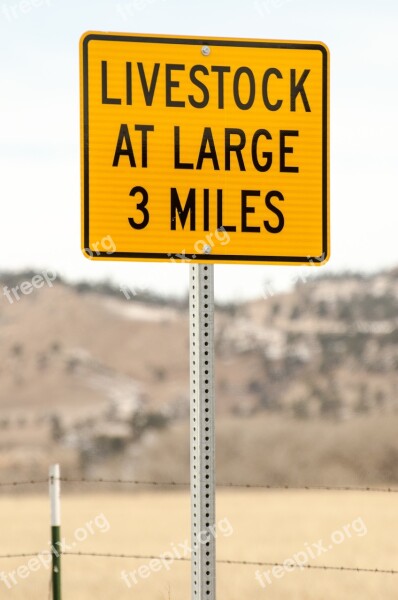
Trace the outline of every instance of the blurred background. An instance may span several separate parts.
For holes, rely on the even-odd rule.
[[[281,484],[351,484],[398,483],[398,268],[371,275],[338,274],[321,276],[296,283],[290,291],[276,293],[268,282],[264,284],[264,296],[250,301],[218,304],[215,321],[218,460],[218,481]],[[61,461],[65,475],[187,481],[189,477],[189,375],[188,298],[171,299],[149,292],[141,293],[102,282],[71,284],[47,270],[39,274],[27,271],[0,277],[13,303],[3,297],[1,309],[1,470],[8,477],[30,478],[44,473],[49,462]],[[15,299],[11,290],[38,277],[43,278],[43,286]]]

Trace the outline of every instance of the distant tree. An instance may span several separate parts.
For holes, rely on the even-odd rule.
[[[320,301],[317,305],[316,309],[317,311],[318,316],[322,318],[328,316],[328,304],[324,301]]]
[[[159,411],[152,411],[148,412],[138,411],[134,415],[131,421],[131,426],[134,434],[138,437],[142,435],[146,431],[152,429],[163,429],[168,425],[169,419],[165,414]]]
[[[51,352],[55,354],[60,352],[61,348],[61,344],[59,341],[55,341],[51,344],[50,348]]]
[[[58,414],[52,414],[50,423],[51,429],[51,438],[54,442],[58,442],[62,439],[63,435],[63,429],[61,419]]]
[[[261,382],[257,379],[253,379],[248,382],[247,386],[247,390],[249,394],[257,394],[261,392],[263,386],[262,386]]]
[[[272,316],[274,316],[274,317],[280,314],[281,308],[281,304],[277,302],[274,302],[272,305],[272,310],[271,308]]]
[[[153,376],[155,381],[160,382],[164,381],[166,378],[166,372],[165,368],[161,367],[153,367]]]
[[[24,351],[23,345],[20,343],[15,343],[11,348],[11,354],[17,357],[22,356],[22,355]]]
[[[327,418],[336,419],[340,418],[343,406],[342,400],[334,382],[329,380],[329,381],[326,385],[321,387],[316,384],[313,387],[313,394],[318,400],[320,407],[320,415]]]
[[[46,354],[44,353],[42,353],[38,355],[37,360],[37,364],[38,370],[45,370],[48,365],[48,358]]]
[[[295,418],[303,420],[308,419],[310,415],[309,412],[308,401],[304,399],[301,399],[294,403],[293,408],[293,414]]]
[[[66,362],[65,368],[67,373],[70,374],[74,373],[78,367],[79,366],[79,362],[78,358],[74,357],[70,357]]]
[[[302,311],[299,305],[295,305],[292,310],[291,313],[290,318],[293,320],[297,320],[302,315]]]
[[[376,403],[378,407],[380,407],[384,406],[386,400],[386,396],[384,391],[383,390],[379,390],[376,392],[375,399]]]

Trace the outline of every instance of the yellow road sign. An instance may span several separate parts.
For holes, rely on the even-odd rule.
[[[82,202],[82,246],[87,257],[97,259],[172,261],[191,261],[208,263],[323,264],[329,257],[329,58],[327,47],[321,43],[97,33],[88,32],[81,39]]]

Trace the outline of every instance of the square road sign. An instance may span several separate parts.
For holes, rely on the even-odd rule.
[[[82,222],[82,247],[87,258],[145,261],[191,261],[207,263],[298,264],[322,264],[329,258],[329,54],[326,46],[318,42],[277,41],[99,33],[88,32],[81,39]]]

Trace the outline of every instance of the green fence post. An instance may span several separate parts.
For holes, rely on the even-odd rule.
[[[52,596],[53,600],[61,600],[61,541],[60,528],[61,524],[60,509],[60,468],[58,464],[51,466],[49,472],[49,487],[51,507],[51,542],[52,564]]]

